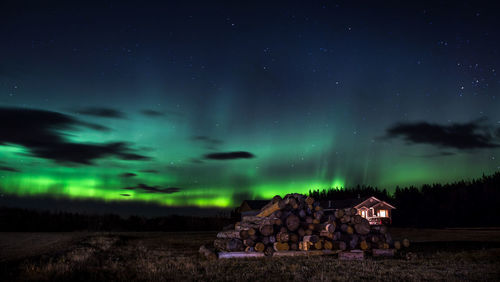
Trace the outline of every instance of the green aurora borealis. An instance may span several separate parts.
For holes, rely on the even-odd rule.
[[[30,9],[21,6],[5,7],[0,14],[6,20],[0,29],[1,38],[9,38],[0,48],[0,109],[44,110],[77,120],[76,126],[45,127],[68,143],[97,145],[126,141],[132,151],[150,159],[128,159],[116,153],[92,155],[89,162],[68,161],[53,152],[37,151],[46,147],[22,125],[36,120],[22,120],[12,130],[7,119],[0,122],[0,131],[13,130],[23,136],[21,141],[0,134],[0,194],[9,196],[151,203],[171,207],[235,207],[244,199],[268,199],[275,195],[317,189],[369,185],[392,191],[399,186],[470,179],[499,171],[500,81],[496,74],[500,67],[498,19],[484,8],[478,17],[475,10],[458,8],[453,14],[439,6],[424,9],[417,5],[399,11],[371,7],[355,8],[346,6],[308,3],[292,4],[286,10],[274,3],[261,10],[259,3],[247,3],[244,9],[236,5],[159,3],[137,7],[126,1],[111,7],[80,3],[79,10],[63,3],[52,10],[39,6]],[[440,133],[422,139],[408,131],[389,134],[391,127],[419,123],[434,124]],[[206,154],[239,151],[252,153],[252,158],[210,159]],[[438,135],[461,136],[462,129],[473,139],[463,144]]]
[[[172,206],[227,207],[237,205],[241,199],[270,198],[275,195],[333,187],[343,187],[358,184],[376,185],[391,190],[397,185],[404,185],[452,181],[456,179],[480,176],[484,171],[482,167],[473,168],[468,165],[469,155],[457,156],[447,156],[437,160],[405,155],[393,150],[395,144],[380,142],[371,143],[365,150],[358,151],[341,136],[329,139],[310,133],[303,137],[292,139],[277,136],[269,143],[259,144],[257,140],[244,142],[239,138],[232,144],[229,139],[223,144],[225,148],[243,148],[255,154],[257,158],[225,161],[219,160],[203,160],[200,164],[191,160],[208,151],[199,142],[190,140],[191,133],[181,137],[174,131],[159,138],[154,129],[160,123],[137,116],[137,123],[151,123],[151,131],[143,130],[140,137],[134,140],[137,146],[151,147],[147,154],[156,158],[151,161],[122,161],[111,158],[101,160],[91,166],[79,165],[63,166],[48,160],[27,156],[28,152],[20,146],[0,146],[2,160],[22,172],[0,171],[2,193],[24,196],[42,196],[64,197],[80,199],[97,199],[107,201],[143,201]],[[146,183],[151,186],[170,186],[183,188],[180,192],[169,194],[152,193],[135,190],[122,190],[137,183]],[[170,140],[181,139],[172,145],[176,150],[162,149],[161,144],[155,144],[154,140]],[[109,138],[105,134],[97,135],[92,140],[86,132],[81,132],[87,142],[101,142]],[[135,177],[120,177],[125,172],[136,173]],[[444,171],[441,167],[453,164],[453,169]],[[121,139],[126,139],[129,133],[123,129]],[[337,150],[332,152],[332,144],[337,140],[340,144],[333,147]],[[404,145],[398,144],[396,148],[405,151]],[[140,172],[156,169],[160,173]],[[117,132],[111,132],[112,138],[117,138]],[[418,154],[419,150],[415,149],[411,153]],[[429,150],[422,148],[422,154]],[[377,152],[386,150],[383,155]],[[259,137],[266,139],[268,135]],[[329,142],[321,143],[322,139]]]

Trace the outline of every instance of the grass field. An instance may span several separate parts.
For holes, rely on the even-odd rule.
[[[110,280],[145,281],[281,281],[381,280],[388,281],[413,280],[465,280],[500,281],[500,229],[492,229],[451,229],[441,230],[391,229],[394,238],[409,237],[413,242],[409,254],[390,259],[368,259],[364,261],[340,261],[334,257],[311,257],[247,259],[206,261],[198,256],[198,249],[201,244],[210,243],[215,237],[216,232],[174,233],[0,233],[0,281],[38,280],[51,281],[74,280],[81,281]]]

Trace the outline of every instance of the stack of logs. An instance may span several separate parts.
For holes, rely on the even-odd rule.
[[[321,206],[313,198],[298,194],[288,194],[283,198],[276,196],[254,216],[243,216],[241,221],[237,223],[228,230],[221,231],[217,234],[217,238],[214,242],[215,249],[222,252],[259,252],[269,256],[275,252],[288,251],[333,250],[343,251],[357,249],[365,251],[372,249],[382,250],[397,249],[410,244],[406,238],[403,242],[393,241],[385,225],[371,226],[368,220],[360,216],[355,208],[343,209],[338,209],[331,214],[326,214]]]

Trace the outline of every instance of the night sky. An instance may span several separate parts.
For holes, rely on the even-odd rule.
[[[435,1],[385,5],[383,1],[226,1],[15,1],[2,1],[0,9],[0,191],[2,198],[35,199],[89,200],[110,203],[123,202],[160,205],[169,208],[190,206],[194,207],[221,208],[236,206],[243,199],[258,199],[315,189],[371,185],[391,191],[400,186],[471,179],[500,170],[500,22],[499,8],[476,1]]]

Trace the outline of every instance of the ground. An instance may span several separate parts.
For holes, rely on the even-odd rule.
[[[364,261],[340,261],[334,257],[311,257],[247,259],[208,261],[198,256],[198,249],[201,244],[210,243],[215,237],[216,232],[178,233],[87,233],[83,232],[67,233],[0,233],[0,280],[5,281],[46,280],[54,281],[69,280],[90,281],[94,280],[161,281],[183,281],[204,280],[227,281],[262,281],[285,280],[289,281],[374,280],[483,280],[500,281],[500,228],[478,229],[444,229],[440,230],[420,229],[391,229],[394,238],[408,237],[413,241],[409,252],[392,259],[368,259]]]

